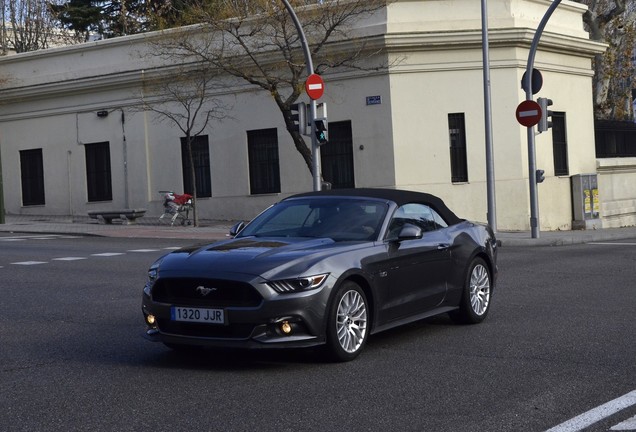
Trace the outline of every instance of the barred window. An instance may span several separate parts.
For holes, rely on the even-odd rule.
[[[451,174],[451,180],[453,183],[460,182],[468,182],[467,159],[466,138],[465,121],[465,117],[464,113],[453,113],[448,115],[450,150]]]
[[[109,142],[85,144],[86,169],[87,181],[87,198],[89,202],[104,201],[112,200],[112,190],[111,167]]]
[[[208,137],[207,135],[200,135],[192,138],[191,151],[192,149],[192,158],[194,166],[196,187],[196,197],[212,197],[211,184],[210,155]],[[192,185],[190,170],[190,161],[187,150],[187,142],[185,137],[181,138],[182,164],[184,193],[193,194],[194,189]]]
[[[43,164],[42,149],[32,149],[30,150],[24,150],[20,151],[21,184],[22,190],[22,202],[23,206],[41,205],[45,205],[45,192],[44,185]]]
[[[277,193],[281,192],[278,148],[277,128],[247,131],[250,186],[250,193],[253,195],[271,193]]]
[[[321,153],[321,166],[324,179],[331,184],[333,189],[344,188],[355,188],[353,157],[353,142],[351,121],[329,122],[329,143],[320,147]]]
[[[565,176],[569,175],[566,126],[566,114],[563,112],[553,112],[552,117],[552,131],[553,149],[554,171],[556,176]]]

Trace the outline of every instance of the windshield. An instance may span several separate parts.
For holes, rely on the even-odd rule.
[[[237,237],[255,236],[260,237],[299,237],[330,238],[336,241],[363,240],[367,241],[376,239],[388,208],[387,204],[381,201],[354,198],[324,197],[319,198],[295,199],[281,202],[268,209],[251,222]]]

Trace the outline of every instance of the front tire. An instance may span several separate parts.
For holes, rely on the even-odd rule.
[[[488,266],[482,258],[475,258],[472,262],[467,273],[461,300],[458,310],[453,312],[450,316],[456,321],[466,324],[473,324],[482,322],[486,317],[489,311],[492,289],[491,274]]]
[[[369,313],[368,304],[365,294],[358,284],[347,280],[337,291],[330,306],[327,325],[327,347],[332,359],[336,361],[350,361],[356,358],[365,346],[369,332]]]

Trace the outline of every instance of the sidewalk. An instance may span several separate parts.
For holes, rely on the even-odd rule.
[[[4,224],[0,224],[0,232],[78,235],[87,235],[109,237],[144,238],[172,238],[214,241],[227,238],[230,228],[237,222],[231,221],[219,221],[201,220],[198,227],[176,225],[172,226],[162,222],[156,217],[151,216],[139,218],[135,224],[126,225],[117,220],[110,224],[99,223],[98,221],[87,216],[42,216],[6,215]]]
[[[212,241],[228,238],[228,234],[235,221],[225,221],[203,220],[199,221],[199,227],[185,226],[172,226],[163,224],[156,218],[151,216],[139,218],[136,224],[124,225],[115,220],[113,224],[103,224],[86,216],[43,216],[7,215],[5,219],[5,224],[0,224],[0,232],[21,233],[88,235],[110,237],[145,238],[173,238]],[[633,239],[636,243],[636,226],[625,228],[610,228],[594,230],[557,231],[539,232],[539,238],[533,239],[529,231],[519,232],[511,232],[501,231],[496,234],[503,246],[556,246],[625,239]]]

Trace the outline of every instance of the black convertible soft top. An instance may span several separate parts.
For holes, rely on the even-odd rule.
[[[436,210],[449,225],[456,225],[464,220],[457,217],[445,204],[442,199],[430,194],[419,192],[395,189],[369,188],[358,188],[356,189],[340,189],[311,192],[294,195],[288,198],[330,196],[357,197],[373,198],[386,200],[395,202],[399,206],[410,203],[414,203],[425,204]]]

